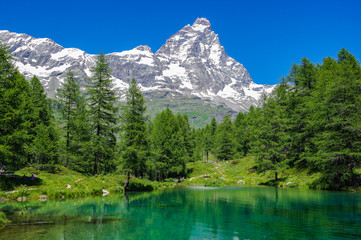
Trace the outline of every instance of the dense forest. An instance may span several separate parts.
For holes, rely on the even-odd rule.
[[[69,72],[55,99],[48,99],[38,78],[35,76],[28,82],[12,64],[11,56],[5,45],[0,45],[0,163],[8,169],[15,170],[31,165],[59,164],[85,174],[98,174],[119,173],[154,180],[164,180],[170,178],[187,176],[186,163],[193,161],[208,160],[211,155],[220,161],[236,159],[251,155],[257,158],[257,172],[273,170],[277,180],[277,172],[287,168],[303,168],[322,173],[322,177],[314,183],[314,187],[328,189],[339,189],[360,184],[361,140],[361,66],[354,56],[344,49],[339,52],[337,60],[330,57],[324,58],[322,64],[312,64],[308,58],[303,58],[300,64],[293,65],[288,76],[284,77],[271,95],[262,97],[260,107],[251,107],[248,113],[239,113],[235,119],[228,115],[218,124],[214,118],[205,128],[194,129],[190,124],[187,115],[175,114],[167,108],[152,119],[146,116],[145,102],[140,88],[134,78],[130,83],[125,97],[126,103],[118,103],[119,93],[113,86],[110,69],[104,55],[99,55],[95,66],[92,70],[93,75],[83,87],[74,74]]]

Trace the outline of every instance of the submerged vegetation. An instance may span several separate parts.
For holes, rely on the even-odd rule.
[[[49,197],[77,196],[101,193],[103,188],[112,191],[122,191],[124,187],[130,190],[150,190],[172,185],[173,179],[187,178],[186,183],[201,183],[207,186],[220,186],[237,183],[263,184],[277,186],[343,190],[354,189],[360,187],[361,139],[361,66],[354,56],[344,49],[339,52],[338,59],[325,58],[322,64],[315,65],[304,57],[299,64],[293,64],[289,75],[285,77],[271,95],[262,97],[261,107],[251,107],[248,113],[239,113],[234,120],[229,114],[219,123],[215,118],[203,128],[193,128],[187,115],[175,114],[168,108],[159,113],[151,119],[146,115],[145,101],[135,79],[131,81],[126,97],[127,102],[122,106],[118,101],[117,90],[113,86],[110,69],[103,54],[99,55],[95,66],[92,70],[94,76],[82,87],[75,75],[69,72],[55,99],[48,98],[38,78],[34,76],[29,83],[11,63],[11,57],[6,47],[0,44],[0,162],[6,171],[15,171],[15,178],[1,176],[1,190],[17,190],[6,195],[11,199],[45,195]],[[36,180],[30,181],[25,179],[35,173]]]

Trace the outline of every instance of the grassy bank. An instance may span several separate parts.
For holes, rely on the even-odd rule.
[[[14,173],[14,177],[0,176],[0,188],[1,186],[0,198],[4,200],[6,199],[13,200],[38,199],[74,197],[103,194],[103,189],[109,192],[122,192],[126,177],[122,175],[109,175],[87,176],[77,172],[73,171],[61,166],[39,166],[37,167],[30,167],[22,169]],[[166,183],[154,182],[143,179],[131,178],[130,184],[127,189],[130,191],[149,191],[166,187],[170,187],[174,185],[174,183]],[[32,172],[35,176],[35,180],[31,180]]]
[[[7,176],[0,176],[0,199],[5,200],[16,200],[58,198],[74,197],[103,194],[103,189],[112,192],[122,192],[126,177],[122,175],[109,175],[87,176],[60,166],[38,166],[25,168],[14,173],[15,177],[11,178]],[[321,175],[317,173],[310,172],[306,169],[286,169],[278,171],[278,181],[274,180],[274,171],[268,171],[261,173],[256,172],[256,162],[254,157],[247,157],[239,160],[212,162],[193,162],[187,164],[189,175],[183,184],[199,184],[211,187],[218,187],[235,184],[246,184],[274,186],[288,188],[303,188],[301,189],[313,188],[314,184]],[[155,182],[144,179],[131,178],[130,184],[128,188],[129,191],[150,191],[175,186],[174,182]],[[347,190],[360,192],[361,188],[352,188]],[[35,179],[30,181],[31,173],[35,174]]]
[[[247,157],[242,159],[229,161],[219,161],[218,163],[208,162],[194,162],[187,165],[190,173],[185,182],[187,184],[201,184],[207,186],[219,187],[221,186],[233,184],[252,184],[274,186],[289,188],[301,188],[303,189],[314,188],[314,183],[321,177],[320,173],[311,172],[306,169],[286,169],[278,171],[278,180],[275,182],[275,171],[272,170],[261,173],[256,172],[256,162],[254,157]],[[352,188],[343,190],[356,191],[361,191],[361,188]]]

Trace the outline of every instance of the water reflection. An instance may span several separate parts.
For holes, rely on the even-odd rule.
[[[5,212],[14,224],[0,230],[0,239],[12,238],[23,239],[173,239],[280,239],[288,238],[302,239],[309,239],[316,238],[320,239],[361,238],[361,195],[357,194],[330,192],[251,187],[217,188],[191,187],[165,191],[142,193],[133,193],[125,196],[112,194],[104,197],[92,197],[84,199],[74,199],[40,202],[27,202],[0,205],[0,210]]]

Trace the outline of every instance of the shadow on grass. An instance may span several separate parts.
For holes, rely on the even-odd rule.
[[[22,185],[27,186],[38,186],[42,184],[42,180],[40,178],[36,177],[32,180],[31,181],[31,177],[22,176],[14,175],[12,176],[0,175],[0,190],[5,191],[10,191],[14,189],[18,186]]]
[[[271,186],[275,187],[279,186],[280,181],[281,182],[283,182],[288,178],[286,177],[281,177],[283,178],[278,178],[276,181],[275,179],[260,183],[259,185]]]

